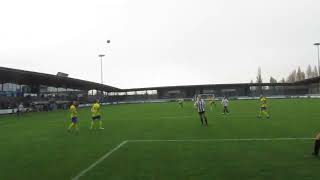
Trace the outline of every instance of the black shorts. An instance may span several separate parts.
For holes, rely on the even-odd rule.
[[[92,117],[92,120],[100,120],[101,118],[100,114],[99,116],[96,116]]]
[[[261,111],[266,111],[267,109],[267,107],[261,107]]]
[[[198,112],[200,116],[201,115],[205,114],[205,111],[201,111],[203,112]]]

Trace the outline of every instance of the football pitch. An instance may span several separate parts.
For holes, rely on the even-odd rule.
[[[69,180],[73,179],[94,180],[232,180],[236,179],[253,180],[319,180],[320,159],[311,156],[313,145],[313,138],[320,129],[320,100],[312,99],[291,99],[289,100],[269,100],[271,119],[258,119],[259,106],[257,101],[249,100],[230,101],[231,114],[226,116],[221,115],[222,109],[220,103],[211,111],[207,110],[209,127],[202,127],[198,115],[191,102],[186,102],[184,108],[179,108],[177,103],[166,103],[115,105],[106,106],[102,107],[103,114],[104,130],[89,131],[91,114],[89,108],[79,109],[80,134],[69,134],[66,129],[70,122],[70,116],[68,111],[43,112],[26,114],[22,117],[11,116],[0,116],[0,180],[38,180]]]

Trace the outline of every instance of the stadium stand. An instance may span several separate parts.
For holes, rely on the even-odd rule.
[[[23,103],[27,107],[31,107],[35,111],[46,111],[61,108],[66,108],[72,100],[78,100],[84,104],[90,100],[93,101],[97,97],[93,97],[87,93],[93,90],[97,91],[96,95],[103,94],[106,92],[118,92],[120,89],[110,86],[92,82],[66,77],[42,73],[28,71],[9,68],[0,67],[0,109],[13,109],[12,112],[14,112],[19,103]]]
[[[292,83],[248,83],[226,84],[187,85],[183,86],[171,86],[157,87],[122,89],[102,84],[68,77],[28,71],[23,70],[0,67],[0,109],[13,109],[12,113],[17,106],[21,102],[26,106],[35,111],[45,111],[59,109],[66,109],[72,100],[77,100],[84,105],[92,102],[97,98],[101,99],[103,103],[123,103],[146,102],[160,102],[174,100],[178,98],[191,99],[197,94],[213,94],[217,97],[227,96],[231,98],[239,98],[243,99],[257,97],[263,94],[267,96],[280,97],[318,97],[320,84],[320,77],[317,77]]]

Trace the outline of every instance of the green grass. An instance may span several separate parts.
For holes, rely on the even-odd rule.
[[[144,139],[205,139],[248,138],[285,138],[314,137],[316,133],[320,131],[319,100],[296,99],[298,100],[269,100],[272,118],[268,120],[264,119],[260,120],[256,118],[258,111],[257,101],[232,101],[230,105],[231,114],[227,116],[221,115],[221,109],[220,105],[212,112],[207,112],[210,127],[201,127],[199,119],[191,103],[186,103],[184,109],[178,109],[177,103],[142,104],[105,106],[103,112],[105,130],[99,131],[89,131],[90,119],[90,109],[79,109],[80,131],[79,135],[66,133],[66,128],[69,123],[69,114],[66,110],[47,113],[31,113],[19,118],[15,116],[0,116],[0,180],[40,179],[55,180],[71,179],[94,162],[125,140]],[[313,140],[293,140],[289,141],[255,141],[161,142],[128,142],[106,159],[85,174],[81,179],[134,180],[230,180],[237,179],[268,180],[272,179],[281,180],[287,179],[294,180],[317,180],[320,160],[311,156],[313,145]]]

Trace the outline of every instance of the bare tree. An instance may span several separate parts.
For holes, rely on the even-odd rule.
[[[298,81],[304,80],[305,78],[305,73],[302,71],[301,70],[300,66],[299,66],[297,71],[296,78],[295,80]]]
[[[288,76],[287,81],[287,82],[291,83],[296,81],[297,74],[296,76],[297,73],[295,69],[293,72],[292,70],[292,73]]]
[[[299,66],[297,71],[295,80],[298,81],[302,80],[301,79],[301,70],[300,66]]]
[[[312,78],[313,77],[313,73],[311,65],[309,64],[306,71],[306,77],[308,78]]]
[[[256,82],[258,83],[262,83],[263,82],[262,78],[261,67],[258,67],[258,74],[256,78]],[[259,86],[257,87],[258,93],[262,94],[263,93],[263,89],[262,86]]]
[[[313,73],[313,77],[315,77],[319,76],[317,66],[314,66]]]
[[[270,83],[272,84],[277,83],[277,80],[271,76],[270,79]],[[271,93],[276,93],[276,87],[274,86],[270,86],[269,89],[273,92]]]
[[[301,74],[301,80],[305,80],[306,78],[305,72],[302,71]]]
[[[261,69],[259,66],[258,70],[258,74],[256,78],[256,82],[258,83],[262,83],[263,82],[262,77]]]
[[[270,79],[270,83],[277,83],[277,80],[271,76]]]

